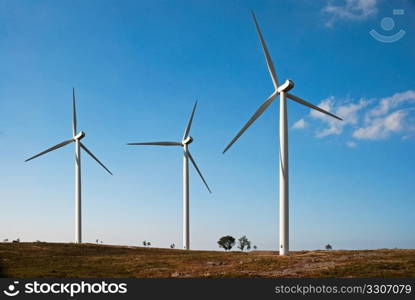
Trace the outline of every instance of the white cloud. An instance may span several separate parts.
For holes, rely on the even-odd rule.
[[[321,101],[320,104],[318,104],[319,107],[327,111],[330,111],[332,107],[334,101],[334,97],[332,96],[329,97]],[[310,113],[311,116],[318,119],[325,120],[331,118],[326,115],[316,110],[311,110]]]
[[[353,141],[350,141],[346,142],[346,145],[350,148],[356,148],[357,147],[357,143]]]
[[[364,139],[375,140],[387,138],[393,133],[397,133],[403,131],[412,132],[415,128],[406,122],[406,118],[413,108],[410,108],[395,110],[396,108],[401,107],[407,104],[411,104],[415,103],[415,91],[410,90],[405,92],[397,93],[389,97],[383,98],[378,101],[376,106],[369,110],[365,115],[364,124],[353,132],[353,137],[357,139]]]
[[[297,121],[293,124],[292,129],[302,129],[306,127],[307,125],[307,124],[304,119],[301,119]]]
[[[339,19],[350,20],[362,20],[377,13],[378,9],[377,8],[378,0],[329,0],[327,4],[322,11],[332,16],[326,24],[327,26],[331,27],[335,21]]]
[[[310,116],[314,118],[319,119],[324,122],[329,126],[325,128],[316,132],[316,137],[324,137],[330,135],[340,135],[343,131],[343,127],[347,125],[353,125],[357,124],[358,120],[358,112],[363,108],[368,105],[369,101],[365,99],[361,99],[358,103],[350,103],[343,105],[335,107],[334,102],[334,97],[329,97],[321,102],[318,106],[328,111],[332,112],[336,115],[343,119],[343,121],[340,121],[313,109],[310,113]]]
[[[368,113],[367,117],[368,119],[372,117],[380,116],[386,114],[392,109],[406,102],[415,103],[415,91],[410,90],[405,92],[399,93],[395,93],[393,96],[384,98],[380,100],[378,105]]]
[[[386,138],[392,133],[402,131],[404,128],[404,123],[407,112],[404,110],[399,110],[385,116],[372,119],[369,124],[363,127],[359,128],[353,132],[353,137],[359,139],[363,139],[376,140]]]
[[[309,120],[307,118],[299,120],[294,124],[293,128],[301,125],[299,121],[304,120],[309,127],[314,124],[308,121],[314,119],[320,121],[320,125],[315,134],[316,138],[321,138],[332,135],[339,135],[346,131],[355,140],[350,140],[344,144],[352,149],[357,146],[356,140],[378,140],[385,139],[394,134],[400,135],[402,140],[411,139],[415,137],[415,90],[409,90],[404,92],[396,93],[391,96],[379,99],[369,99],[361,98],[358,102],[354,102],[350,99],[340,101],[333,97],[329,97],[321,101],[318,106],[337,115],[343,119],[343,122],[315,110],[311,110],[309,114]]]
[[[315,110],[311,110],[309,115],[313,118],[318,119],[324,122],[328,123],[329,127],[319,131],[317,131],[316,136],[318,137],[322,137],[334,134],[340,134],[342,131],[341,125],[339,125],[334,122],[333,123],[332,117],[328,116],[327,115]],[[329,97],[321,102],[318,106],[323,109],[327,111],[332,111],[333,101],[334,101],[334,97]]]
[[[342,126],[334,124],[329,127],[316,133],[316,137],[320,137],[319,138],[331,135],[338,135],[342,133]]]

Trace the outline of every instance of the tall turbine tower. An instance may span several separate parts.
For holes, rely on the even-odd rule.
[[[126,145],[146,145],[169,146],[179,146],[183,147],[183,248],[187,250],[190,249],[189,225],[189,168],[188,166],[189,158],[209,192],[212,193],[210,189],[202,174],[192,156],[188,148],[194,139],[189,135],[192,123],[193,118],[197,104],[197,100],[193,108],[190,118],[184,132],[184,134],[181,142],[173,142],[165,141],[159,142],[129,143]]]
[[[60,148],[73,142],[75,143],[75,243],[81,243],[82,241],[81,199],[81,148],[95,160],[109,173],[113,175],[98,159],[82,142],[81,144],[81,139],[85,137],[85,133],[81,131],[77,134],[77,122],[76,115],[75,94],[75,90],[73,87],[73,112],[72,129],[73,137],[70,139],[62,142],[40,153],[25,160],[26,162],[33,159],[52,151]]]
[[[223,152],[224,154],[249,127],[271,104],[279,94],[280,95],[279,138],[280,136],[279,151],[279,181],[280,217],[279,236],[280,240],[279,247],[279,251],[280,255],[288,255],[289,251],[289,192],[288,143],[287,120],[287,114],[286,99],[287,97],[301,104],[340,120],[342,119],[329,112],[322,109],[292,94],[288,93],[294,86],[294,82],[290,80],[286,80],[283,85],[279,85],[278,80],[272,60],[265,43],[254,13],[252,12],[253,18],[262,47],[268,68],[274,87],[274,91],[258,109],[238,133],[225,148]]]

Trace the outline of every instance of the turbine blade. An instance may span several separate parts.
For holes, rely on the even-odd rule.
[[[178,142],[175,142],[163,141],[161,142],[152,142],[134,143],[127,143],[127,145],[150,145],[167,146],[182,146],[182,143]]]
[[[226,147],[223,151],[224,154],[238,139],[249,127],[269,106],[273,101],[277,95],[275,91],[258,109],[254,114],[249,120],[238,133]]]
[[[57,149],[62,147],[68,144],[69,144],[75,140],[71,139],[60,143],[40,153],[25,160],[25,162],[29,161],[35,158],[40,156]]]
[[[184,133],[182,140],[184,140],[188,135],[190,131],[192,123],[193,118],[196,108],[197,105],[197,101],[196,101],[193,108],[190,118],[186,127]]]
[[[88,149],[87,148],[83,143],[80,143],[81,148],[87,152],[94,160],[98,162],[98,164],[100,164],[109,174],[113,175],[113,174],[104,164],[100,162],[96,156]]]
[[[343,120],[341,118],[323,109],[308,102],[296,96],[289,93],[286,93],[286,96],[299,103],[316,110],[328,115],[335,118],[339,120]]]
[[[210,194],[211,193],[212,193],[209,187],[197,165],[189,151],[187,151],[187,154],[196,170],[204,183]]]
[[[263,37],[259,26],[254,12],[252,10],[252,14],[255,24],[256,28],[261,44],[264,54],[268,68],[275,89],[279,88],[278,87],[278,80],[273,63],[270,55]]]
[[[75,137],[77,129],[77,123],[76,112],[75,95],[75,89],[73,88],[73,117],[72,122],[73,136]]]

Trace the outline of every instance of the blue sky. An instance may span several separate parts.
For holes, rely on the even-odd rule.
[[[180,139],[195,99],[199,100],[191,134],[195,139],[190,149],[213,191],[209,195],[193,168],[190,172],[191,247],[195,249],[217,249],[216,242],[221,235],[246,236],[261,249],[276,249],[278,242],[278,102],[274,103],[224,156],[220,152],[272,91],[272,86],[250,13],[254,8],[281,82],[290,77],[296,84],[293,93],[342,116],[346,120],[339,125],[295,103],[288,104],[290,167],[290,245],[292,249],[319,249],[329,242],[337,249],[386,248],[414,248],[415,202],[413,188],[415,160],[415,61],[414,57],[415,35],[415,2],[371,0],[303,1],[0,1],[0,166],[0,204],[2,208],[0,238],[19,238],[24,241],[74,241],[74,147],[70,145],[28,163],[23,160],[71,136],[71,87],[77,87],[78,128],[86,132],[84,143],[116,174],[112,177],[85,154],[82,158],[83,178],[83,233],[85,241],[93,242],[98,238],[109,244],[137,245],[148,239],[154,246],[167,247],[172,243],[182,247],[182,161],[180,148],[125,146],[127,142]],[[405,29],[405,37],[393,43],[382,43],[368,34],[373,29],[386,36]],[[395,20],[395,28],[386,32],[380,25],[385,16]],[[404,10],[404,14],[393,15],[394,8]]]

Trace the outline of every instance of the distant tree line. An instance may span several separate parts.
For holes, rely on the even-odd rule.
[[[16,239],[11,241],[13,243],[19,243],[20,242],[20,238],[18,238]],[[3,239],[4,244],[5,243],[10,241],[9,240],[10,239],[7,238]]]

